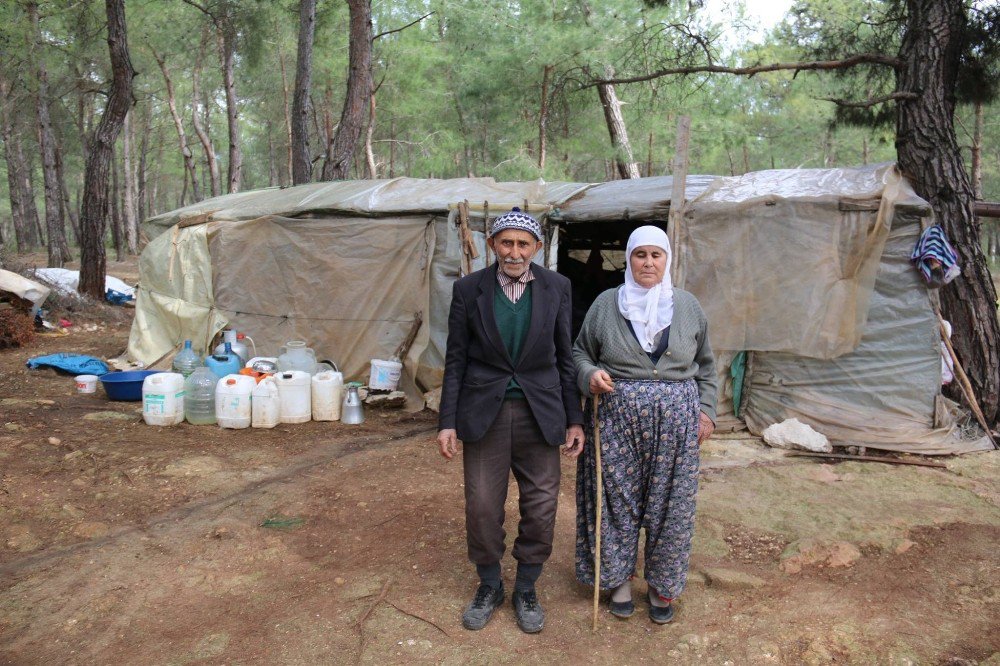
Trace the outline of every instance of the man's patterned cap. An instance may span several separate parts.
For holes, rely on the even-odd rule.
[[[490,233],[491,238],[503,230],[512,229],[524,231],[530,233],[540,242],[543,238],[540,223],[534,218],[527,214],[522,212],[518,207],[514,207],[511,211],[497,217],[493,222]]]

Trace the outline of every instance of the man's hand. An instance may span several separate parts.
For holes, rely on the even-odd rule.
[[[573,458],[578,457],[582,451],[585,437],[582,426],[578,424],[571,424],[567,429],[565,443],[562,450],[564,455]]]
[[[439,431],[437,439],[441,455],[450,461],[457,452],[458,448],[457,433],[455,429],[443,429]]]
[[[699,446],[707,439],[714,433],[715,426],[711,419],[704,412],[700,412],[699,415],[698,442]]]
[[[592,395],[597,395],[614,391],[614,385],[611,376],[604,370],[598,370],[590,377],[589,384],[589,388]]]

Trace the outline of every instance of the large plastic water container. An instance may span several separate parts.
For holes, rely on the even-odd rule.
[[[259,381],[253,391],[252,398],[252,428],[274,428],[280,421],[280,401],[277,383],[273,377],[265,377]]]
[[[278,389],[280,404],[280,419],[282,423],[300,423],[309,421],[311,417],[311,376],[308,372],[295,370],[274,374]]]
[[[216,386],[215,399],[215,410],[217,422],[220,427],[237,429],[250,427],[252,415],[251,406],[252,394],[257,382],[252,376],[237,374],[231,374],[222,378]]]
[[[318,373],[311,378],[311,385],[312,419],[318,421],[335,421],[340,419],[342,394],[343,390],[343,373],[332,371],[325,371]]]
[[[192,424],[199,425],[216,424],[215,407],[215,390],[219,378],[207,367],[201,366],[194,371],[187,379],[185,383],[185,395],[184,414],[187,421]]]
[[[148,425],[165,426],[178,424],[184,420],[185,408],[185,383],[182,374],[161,372],[146,377],[143,381],[142,389],[143,411],[143,419]]]
[[[185,340],[183,349],[175,357],[172,364],[173,372],[181,374],[185,379],[192,374],[195,370],[203,364],[201,357],[192,349],[192,340]]]
[[[205,361],[205,365],[211,369],[214,374],[219,378],[224,377],[229,374],[237,374],[243,365],[241,358],[231,350],[229,342],[225,343],[225,350],[223,354],[214,354],[208,357]]]

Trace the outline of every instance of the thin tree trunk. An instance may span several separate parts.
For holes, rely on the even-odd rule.
[[[389,154],[388,176],[390,179],[395,177],[395,159],[396,143],[395,118],[393,117],[390,122],[390,131]]]
[[[149,140],[152,125],[151,120],[151,106],[147,104],[143,116],[143,123],[142,138],[140,142],[137,181],[137,223],[141,224],[146,218],[147,207],[146,202],[147,178],[147,156]]]
[[[538,167],[540,171],[544,171],[547,152],[547,129],[550,105],[549,94],[549,89],[550,75],[555,66],[551,65],[543,65],[543,76],[541,94],[541,101],[539,117],[538,162]]]
[[[984,106],[982,101],[976,101],[974,107],[974,122],[973,139],[971,149],[971,181],[974,199],[983,199],[983,194],[982,181],[983,177],[982,160],[982,142],[984,123]]]
[[[199,108],[202,103],[199,87],[201,69],[208,37],[207,30],[203,32],[198,58],[192,71],[192,124],[204,151],[211,180],[211,190],[213,198],[219,196],[221,192],[220,185],[220,172],[214,146],[208,131],[208,101],[204,100],[206,119],[204,125],[199,116]]]
[[[59,184],[56,169],[55,142],[49,108],[49,96],[47,68],[38,52],[38,46],[42,38],[38,18],[38,4],[30,1],[26,6],[31,26],[31,32],[29,48],[30,57],[33,62],[36,77],[35,104],[37,123],[37,134],[41,154],[44,189],[45,217],[49,267],[62,267],[64,263],[64,255],[68,253],[64,232]]]
[[[19,134],[13,126],[12,109],[14,101],[13,83],[7,80],[2,67],[0,67],[0,138],[3,144],[5,161],[7,168],[8,191],[15,241],[18,252],[27,252],[31,246],[23,186],[24,178],[22,173],[23,163],[18,158],[19,149],[15,147],[15,142],[19,143]]]
[[[111,175],[112,179],[110,200],[111,206],[111,232],[113,244],[116,252],[116,261],[121,263],[124,259],[123,226],[123,221],[121,211],[120,163],[116,156],[117,149],[112,153],[112,160]]]
[[[308,128],[312,65],[312,55],[316,13],[316,0],[300,0],[298,44],[294,95],[292,107],[291,131],[292,153],[292,181],[294,185],[309,183],[312,177],[312,164]],[[284,85],[284,66],[282,68]]]
[[[85,170],[85,186],[81,217],[82,248],[79,292],[98,300],[103,299],[106,270],[106,258],[103,242],[108,206],[108,184],[114,144],[121,129],[126,114],[133,103],[132,84],[135,72],[129,59],[124,0],[105,0],[108,28],[108,41],[113,79],[106,107],[94,134]]]
[[[130,110],[126,115],[122,135],[122,164],[123,180],[122,217],[125,245],[128,252],[134,255],[138,253],[138,239],[137,214],[135,202],[136,192],[135,178],[132,155],[132,145],[134,141],[132,116],[134,111]]]
[[[285,60],[283,52],[279,45],[279,51],[278,49],[280,69],[282,80],[283,105],[285,124],[287,154],[286,183],[292,183],[293,179],[294,146],[292,124],[292,111],[291,111],[289,87],[287,79]],[[306,107],[311,113],[315,123],[315,109],[310,95],[309,102]],[[312,156],[310,154],[310,170]]]
[[[12,145],[15,152],[15,158],[18,164],[19,183],[21,203],[25,218],[27,247],[36,248],[41,246],[44,238],[35,199],[35,191],[33,178],[34,174],[33,165],[24,152],[22,143],[15,127],[14,133],[11,138]]]
[[[747,144],[744,142],[742,146],[743,168],[743,173],[750,173],[750,167],[749,152]]]
[[[864,137],[862,144],[862,164],[867,165],[869,161],[869,147],[867,137]]]
[[[59,143],[57,141],[56,148],[56,163],[57,177],[59,184],[61,204],[65,218],[69,219],[75,242],[79,247],[80,241],[79,217],[77,211],[71,200],[66,182],[63,158],[63,152]],[[71,257],[65,260],[70,261]]]
[[[376,118],[376,98],[373,91],[370,97],[368,124],[366,130],[365,149],[367,172],[367,178],[372,179],[377,179],[377,167],[372,145],[372,141]]]
[[[896,145],[899,168],[910,179],[916,192],[931,204],[938,222],[943,225],[959,257],[963,274],[941,289],[943,314],[953,326],[952,343],[972,385],[988,424],[996,423],[1000,402],[1000,326],[997,319],[996,292],[981,246],[973,209],[973,189],[964,165],[954,129],[955,79],[961,53],[961,37],[967,21],[963,0],[906,0],[907,24],[899,55],[904,64],[896,70],[896,91],[913,93],[916,98],[897,103]]]
[[[219,29],[218,44],[226,97],[227,118],[229,147],[228,182],[228,192],[232,193],[239,192],[241,187],[242,161],[242,155],[239,131],[238,106],[235,84],[234,67],[235,45],[236,36],[234,27],[227,22]]]
[[[370,0],[347,0],[350,14],[349,45],[349,59],[347,89],[342,112],[336,134],[331,141],[327,159],[323,167],[322,180],[344,180],[349,172],[365,120],[365,107],[369,102],[372,85],[371,73],[372,25]]]
[[[269,117],[266,123],[268,146],[268,160],[269,188],[279,184],[279,180],[275,158],[275,150],[273,136],[273,124]]]
[[[634,158],[621,109],[621,104],[612,85],[604,84],[598,86],[598,93],[603,109],[612,144],[615,150],[615,161],[618,172],[623,179],[640,178],[639,170]],[[606,78],[613,78],[614,71],[607,67],[605,74]]]
[[[191,182],[194,202],[201,199],[199,189],[196,168],[193,154],[188,144],[182,118],[177,108],[172,79],[164,57],[158,54],[151,45],[150,50],[160,69],[166,85],[168,108],[178,136],[178,141],[187,179]]]

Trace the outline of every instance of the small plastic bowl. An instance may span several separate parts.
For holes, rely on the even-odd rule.
[[[111,372],[100,377],[100,381],[109,400],[122,401],[142,401],[142,385],[146,377],[161,372],[154,370],[142,370],[137,371]]]

